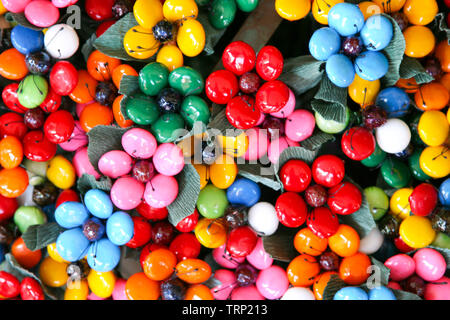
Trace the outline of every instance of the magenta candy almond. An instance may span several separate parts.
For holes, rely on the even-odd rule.
[[[397,282],[404,280],[414,274],[415,270],[415,261],[409,256],[405,254],[398,254],[392,257],[391,257],[385,261],[384,265],[390,269],[390,279]]]
[[[415,270],[416,274],[426,281],[430,282],[435,281],[443,277],[446,271],[447,265],[445,260],[441,253],[436,250],[429,248],[424,248],[419,250],[414,254],[413,258],[415,262]]]
[[[139,159],[147,159],[151,158],[154,154],[157,148],[157,143],[155,137],[149,132],[143,129],[138,128],[134,128],[127,131],[122,137],[122,145],[124,149],[128,154],[134,158]]]
[[[174,177],[158,174],[150,181],[146,185],[144,196],[145,200],[147,204],[154,208],[163,208],[169,206],[176,198],[178,194],[178,182]]]
[[[42,0],[34,0],[27,5],[24,12],[26,17],[30,23],[38,27],[45,28],[49,27],[55,24],[58,20],[60,15],[58,10],[50,1]]]
[[[266,299],[273,300],[281,298],[287,290],[289,286],[289,281],[285,270],[278,266],[273,266],[261,271],[258,276],[256,283],[256,286],[258,290]]]
[[[264,296],[260,293],[255,285],[250,285],[252,286],[244,287],[239,287],[234,289],[231,294],[231,300],[246,300],[250,301],[265,300]]]
[[[113,204],[117,207],[122,210],[130,210],[134,209],[141,203],[145,188],[143,184],[139,182],[135,179],[131,177],[120,177],[113,185],[110,193]]]
[[[169,143],[165,143],[158,146],[155,153],[153,157],[153,163],[157,171],[161,174],[168,176],[174,176],[178,174],[183,170],[184,166],[184,158],[182,150],[177,146],[173,144]]]
[[[108,177],[115,179],[121,176],[127,175],[131,171],[133,164],[133,160],[126,152],[118,150],[114,150],[108,152],[101,157],[98,163],[98,167],[101,173]]]
[[[11,12],[14,13],[19,13],[23,12],[28,4],[34,0],[2,0],[2,3],[5,8],[6,9]]]
[[[306,110],[296,110],[286,119],[285,126],[285,133],[288,138],[294,141],[299,142],[303,141],[311,137],[314,131],[315,125],[315,119],[314,115],[310,112]]]

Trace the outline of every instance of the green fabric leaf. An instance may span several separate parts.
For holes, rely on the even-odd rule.
[[[376,224],[370,211],[368,202],[365,196],[363,194],[363,201],[360,209],[356,212],[350,215],[342,216],[339,217],[342,223],[346,224],[352,227],[357,231],[361,238],[365,237],[370,231],[376,228]]]
[[[57,223],[53,222],[54,223],[49,223],[41,225],[36,225],[30,226],[27,230],[22,236],[27,248],[33,251],[42,249],[55,242],[60,233],[64,232],[64,228],[60,227]]]
[[[370,231],[377,227],[377,225],[370,211],[370,207],[366,197],[365,196],[362,188],[354,181],[348,177],[344,179],[354,184],[360,191],[362,195],[362,203],[360,209],[352,214],[343,216],[343,215],[339,216],[341,222],[348,225],[352,227],[357,231],[361,238],[365,237]]]
[[[288,228],[280,224],[277,231],[272,236],[262,237],[264,249],[273,259],[278,261],[289,262],[299,255],[299,254],[295,249],[293,245],[293,241],[298,229],[294,228]]]
[[[346,107],[339,103],[333,103],[327,102],[320,100],[312,100],[311,103],[312,109],[319,114],[326,120],[332,120],[340,123],[344,123],[346,119]]]
[[[117,270],[120,274],[123,279],[127,279],[136,273],[143,272],[142,267],[140,263],[140,256],[141,250],[135,249],[130,248],[126,246],[121,246],[121,256]]]
[[[280,190],[282,186],[281,184],[277,179],[272,166],[267,168],[263,167],[258,164],[238,164],[238,169],[239,175],[243,177],[253,181],[264,185],[276,191]]]
[[[414,77],[418,84],[422,84],[431,82],[435,79],[426,72],[424,68],[418,60],[407,56],[405,56],[401,64],[400,69],[400,77],[404,79],[409,79]]]
[[[193,165],[186,163],[181,173],[176,176],[178,183],[179,191],[178,195],[176,199],[173,203],[168,206],[169,215],[168,218],[170,223],[175,226],[182,220],[193,213],[196,207],[196,203],[200,192],[200,177]]]
[[[204,261],[211,267],[212,273],[215,273],[217,270],[222,269],[224,268],[218,264],[215,260],[212,254],[212,251],[210,251],[201,259]]]
[[[323,295],[323,300],[333,300],[334,297],[337,292],[341,289],[348,286],[347,284],[336,275],[331,275],[330,279],[324,290]]]
[[[108,177],[102,177],[97,181],[94,176],[86,174],[84,174],[79,178],[77,182],[77,188],[81,195],[84,196],[84,194],[88,191],[92,189],[98,189],[103,191],[108,192],[111,190],[112,186],[112,180]]]
[[[450,30],[449,26],[447,26],[446,18],[446,14],[442,13],[438,13],[435,19],[435,22],[437,25],[439,32],[441,32],[445,33],[447,39],[450,44]]]
[[[127,61],[131,61],[148,62],[155,61],[156,54],[152,57],[148,59],[142,60],[136,59],[128,55],[123,45],[123,40],[126,33],[133,27],[138,25],[132,12],[126,15],[109,28],[108,30],[97,39],[96,39],[94,43],[94,47],[103,53],[111,57]]]
[[[97,38],[95,32],[84,44],[81,49],[82,54],[84,58],[85,62],[87,62],[90,55],[95,49],[94,47],[94,43]]]
[[[423,300],[419,296],[412,293],[400,290],[391,289],[398,300]]]
[[[221,281],[214,277],[214,275],[210,275],[212,276],[206,281],[202,283],[204,285],[211,289],[215,287],[219,286],[223,283]]]
[[[20,281],[27,277],[30,277],[37,281],[41,286],[47,299],[54,300],[63,300],[64,294],[64,289],[60,288],[52,288],[45,286],[37,275],[21,266],[20,265],[11,253],[5,254],[5,261],[0,264],[0,271],[4,271],[9,273],[13,275]]]
[[[382,15],[389,19],[393,25],[393,32],[394,30],[393,38],[388,46],[383,51],[389,61],[389,69],[386,75],[382,80],[384,87],[393,86],[397,83],[400,78],[400,67],[403,60],[404,55],[406,47],[406,43],[402,32],[396,21],[389,15],[383,13]]]
[[[130,128],[124,128],[126,129],[116,127],[100,125],[95,127],[91,130],[87,134],[89,138],[88,153],[89,160],[95,169],[99,172],[98,167],[98,162],[103,155],[108,152],[114,150],[123,150],[121,141],[122,135]]]
[[[200,9],[197,19],[203,26],[206,35],[204,52],[208,55],[211,55],[215,53],[214,47],[219,41],[225,33],[226,29],[219,30],[213,27],[209,21],[209,14],[207,10]]]
[[[346,115],[347,97],[348,93],[346,88],[340,88],[335,85],[331,82],[325,73],[322,78],[319,89],[315,96],[313,101],[311,101],[311,105],[313,110],[318,113],[327,120],[333,120],[340,123],[344,123],[346,119]]]
[[[314,98],[317,100],[322,100],[326,102],[335,103],[339,104],[343,106],[347,105],[348,88],[342,88],[338,87],[332,83],[329,79],[327,75],[323,75],[321,83],[319,89]]]
[[[390,270],[390,269],[385,266],[384,263],[383,263],[372,257],[370,257],[372,264],[378,268],[381,274],[380,273],[381,279],[381,285],[386,286],[387,286],[388,282],[389,282]]]
[[[301,146],[306,149],[310,151],[314,151],[319,150],[322,146],[324,144],[328,142],[335,141],[335,137],[332,135],[319,131],[321,132],[316,132],[314,135],[307,139],[301,142]]]
[[[127,96],[132,94],[138,91],[140,91],[139,82],[139,77],[137,76],[132,76],[126,75],[122,77],[120,84],[119,94],[125,95]]]
[[[286,83],[293,91],[296,95],[300,95],[319,84],[324,73],[324,67],[325,63],[322,61],[318,61],[311,56],[301,56],[296,58],[286,59],[282,75],[277,79]]]

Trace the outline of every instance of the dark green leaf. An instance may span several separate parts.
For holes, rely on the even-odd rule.
[[[126,75],[122,77],[120,84],[119,94],[125,95],[127,96],[131,95],[136,92],[140,91],[139,82],[139,77],[137,76],[132,76]]]
[[[317,100],[321,100],[327,102],[335,104],[336,103],[346,107],[347,102],[348,88],[342,88],[338,87],[332,83],[329,79],[327,75],[324,75],[320,84],[319,90],[316,94],[314,98]]]
[[[215,273],[217,270],[222,269],[224,268],[218,264],[215,260],[212,254],[212,251],[209,251],[203,258],[204,261],[211,267],[212,273]]]
[[[123,40],[126,33],[133,27],[137,26],[138,24],[135,19],[133,13],[129,13],[126,15],[113,25],[102,35],[94,41],[94,47],[103,53],[111,57],[127,61],[134,61],[147,62],[154,61],[156,55],[148,59],[142,60],[136,59],[128,55],[123,45]]]
[[[323,77],[318,91],[314,97],[314,99],[311,103],[312,109],[323,117],[327,120],[333,120],[340,123],[344,123],[346,119],[347,97],[348,93],[346,88],[340,88],[335,85],[331,82],[326,74]]]
[[[361,238],[365,237],[370,231],[376,227],[376,224],[370,211],[368,201],[363,194],[363,201],[360,209],[356,212],[350,215],[340,216],[340,220],[344,223],[352,227],[357,231]]]
[[[422,84],[431,82],[435,79],[432,76],[428,74],[420,62],[416,59],[406,56],[405,56],[401,64],[400,71],[400,77],[404,79],[409,79],[414,77],[418,84]]]
[[[179,174],[178,174],[176,178],[178,182],[179,191],[178,195],[176,199],[173,203],[168,206],[169,216],[169,222],[175,226],[182,220],[193,213],[195,209],[198,196],[200,192],[200,177],[198,173],[195,169],[193,165],[189,164],[185,164],[183,171]]]
[[[86,174],[83,174],[83,176],[77,180],[77,188],[81,195],[84,195],[88,191],[92,189],[98,189],[103,191],[108,192],[111,190],[112,186],[112,182],[110,178],[108,177],[102,177],[97,181],[94,176]]]
[[[85,60],[85,62],[87,62],[90,55],[94,50],[94,43],[97,38],[95,33],[85,42],[86,43],[82,46],[81,51]]]
[[[226,29],[219,30],[213,27],[209,21],[208,15],[209,15],[207,11],[201,9],[198,15],[197,20],[198,21],[202,24],[205,31],[205,35],[206,35],[204,52],[208,55],[211,55],[215,53],[214,48],[224,34],[226,30]]]
[[[55,242],[60,233],[65,230],[57,224],[53,222],[54,223],[49,223],[41,225],[36,225],[30,226],[27,230],[22,236],[27,248],[33,251],[42,249]]]
[[[420,297],[412,293],[400,290],[391,289],[398,300],[422,300]]]
[[[211,289],[215,287],[219,286],[223,283],[221,281],[214,277],[214,275],[212,275],[208,280],[203,283],[201,283]]]
[[[273,259],[278,261],[289,262],[293,260],[293,259],[300,254],[294,249],[293,242],[295,236],[298,230],[294,228],[288,228],[284,226],[280,225],[277,231],[272,236],[262,237],[264,249]]]
[[[123,150],[121,140],[124,133],[130,129],[125,129],[116,127],[100,125],[95,127],[88,132],[89,141],[88,150],[88,154],[89,160],[95,169],[98,171],[98,162],[103,155],[108,152],[114,150]]]
[[[323,300],[333,300],[334,297],[337,292],[341,289],[348,286],[347,284],[336,275],[331,275],[331,277],[323,292]]]
[[[347,112],[346,107],[339,103],[333,103],[327,102],[320,100],[312,100],[311,105],[313,110],[321,115],[324,119],[328,120],[332,120],[340,123],[344,123],[346,119]]]
[[[440,32],[445,33],[445,35],[449,43],[450,43],[450,29],[448,25],[447,27],[446,16],[444,13],[438,13],[435,19],[437,25]]]
[[[120,274],[123,279],[127,279],[136,273],[143,272],[140,262],[139,258],[140,256],[141,250],[135,249],[130,248],[124,245],[121,249],[121,256],[117,270]]]
[[[390,270],[390,269],[385,266],[384,263],[383,263],[372,257],[371,258],[372,265],[373,265],[379,269],[377,271],[381,272],[380,273],[381,279],[378,279],[381,281],[381,285],[386,286],[387,286],[388,282],[389,282]]]
[[[281,190],[281,185],[276,176],[274,172],[273,166],[268,167],[264,167],[258,164],[238,164],[238,169],[239,175],[255,182],[260,183],[276,191]]]
[[[394,32],[393,37],[388,47],[384,48],[384,53],[388,59],[389,63],[389,69],[386,75],[382,80],[385,87],[393,86],[397,83],[400,78],[400,68],[404,55],[406,47],[406,43],[402,32],[396,21],[389,15],[383,13],[382,15],[389,19],[393,25]]]
[[[324,144],[331,141],[335,141],[335,137],[332,135],[319,131],[321,132],[316,132],[314,135],[307,139],[301,142],[301,146],[304,148],[308,150],[313,151],[319,150],[322,146]]]
[[[320,82],[324,73],[324,62],[315,60],[312,56],[301,56],[296,58],[286,59],[284,67],[283,72],[279,79],[284,82],[293,90],[296,95],[302,94],[318,85]]]

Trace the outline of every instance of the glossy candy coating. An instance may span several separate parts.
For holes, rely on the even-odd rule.
[[[118,265],[120,258],[120,249],[110,241],[105,238],[91,244],[88,250],[87,255],[87,261],[89,265],[93,270],[101,272],[107,272],[112,270]]]
[[[360,32],[364,25],[364,17],[360,9],[356,5],[347,3],[338,3],[329,10],[328,17],[328,23],[330,27],[334,29],[342,36],[350,36]]]
[[[405,91],[399,88],[395,87],[391,87],[385,89],[380,92],[376,100],[376,105],[384,109],[388,114],[391,118],[404,116],[408,113],[411,101],[409,97]]]
[[[261,195],[261,191],[259,186],[254,182],[247,179],[243,178],[241,179],[237,179],[227,190],[227,198],[230,203],[234,205],[244,205],[247,207],[251,207],[259,201]]]
[[[346,56],[342,54],[334,54],[327,59],[326,66],[326,72],[330,81],[334,84],[339,87],[344,88],[348,87],[354,81],[355,75],[355,69],[350,59]]]
[[[258,53],[256,63],[256,70],[259,76],[266,81],[270,81],[278,79],[281,74],[283,70],[284,64],[284,59],[282,53],[276,47],[272,46],[264,46]]]
[[[14,47],[20,52],[25,55],[41,50],[44,45],[44,35],[41,31],[37,31],[18,25],[12,29],[11,34],[11,41]]]
[[[132,218],[127,213],[123,212],[116,212],[108,218],[106,225],[106,232],[109,240],[114,244],[118,246],[123,245],[127,243],[133,238],[134,232],[134,224]]]
[[[356,73],[362,78],[369,81],[374,81],[380,79],[386,75],[388,71],[389,65],[388,60],[384,54],[380,52],[376,51],[366,51],[360,55],[356,58],[355,63],[355,69]]]
[[[317,60],[323,61],[327,61],[331,56],[338,53],[340,49],[341,45],[341,40],[339,34],[333,29],[328,27],[324,27],[314,32],[310,40],[309,45],[309,50],[312,56]]]

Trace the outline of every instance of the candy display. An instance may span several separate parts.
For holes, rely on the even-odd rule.
[[[449,1],[423,0],[322,1],[300,0],[0,0],[0,86],[2,102],[0,109],[0,300],[292,300],[450,300],[450,86]]]

